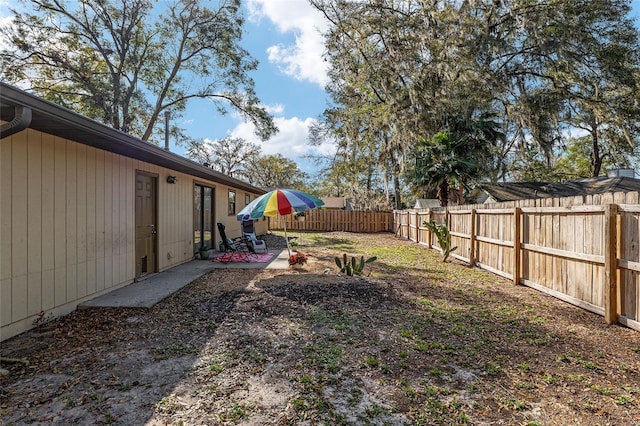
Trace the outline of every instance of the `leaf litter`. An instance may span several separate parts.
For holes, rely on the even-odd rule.
[[[441,263],[439,254],[388,234],[306,233],[299,249],[310,257],[306,266],[288,270],[214,270],[150,309],[92,309],[76,311],[2,343],[1,356],[29,361],[2,365],[9,373],[0,379],[0,424],[181,424],[302,425],[329,424],[411,425],[418,424],[519,424],[528,425],[581,424],[640,424],[640,340],[636,331],[619,326],[607,326],[600,317],[523,286],[513,286],[509,281],[456,261]],[[349,255],[377,256],[379,260],[367,266],[364,277],[339,276],[333,259],[347,251]]]

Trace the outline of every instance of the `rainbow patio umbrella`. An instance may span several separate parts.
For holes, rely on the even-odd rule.
[[[298,190],[290,189],[275,189],[259,197],[250,203],[237,214],[237,221],[257,220],[265,216],[275,216],[279,214],[283,216],[316,208],[324,205],[323,201],[312,195]],[[287,241],[287,247],[290,255],[289,243],[286,230],[286,222],[284,224],[285,237]]]

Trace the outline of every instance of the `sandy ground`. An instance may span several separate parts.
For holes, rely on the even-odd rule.
[[[309,257],[307,265],[286,271],[252,270],[214,270],[151,309],[95,309],[78,311],[2,343],[2,356],[26,361],[2,365],[9,373],[0,380],[0,416],[2,425],[23,424],[213,425],[218,424],[497,424],[548,425],[581,424],[640,425],[640,334],[619,326],[605,326],[602,318],[486,272],[454,262],[442,265],[437,254],[388,234],[363,235],[333,233],[318,239],[304,236],[302,248]],[[372,276],[352,277],[339,274],[332,257],[343,252],[377,252],[378,260],[367,267]]]

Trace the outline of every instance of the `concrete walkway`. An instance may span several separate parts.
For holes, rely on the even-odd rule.
[[[150,308],[165,298],[212,270],[217,269],[288,269],[288,254],[286,250],[269,251],[275,255],[269,263],[247,262],[227,263],[198,260],[194,260],[159,273],[153,274],[126,286],[82,303],[78,307],[79,309],[97,307],[125,307]]]

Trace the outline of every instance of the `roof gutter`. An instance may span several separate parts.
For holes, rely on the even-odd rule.
[[[14,118],[10,121],[1,125],[0,128],[0,138],[8,137],[25,129],[29,127],[32,117],[32,112],[31,108],[19,105],[15,106],[15,114]]]

